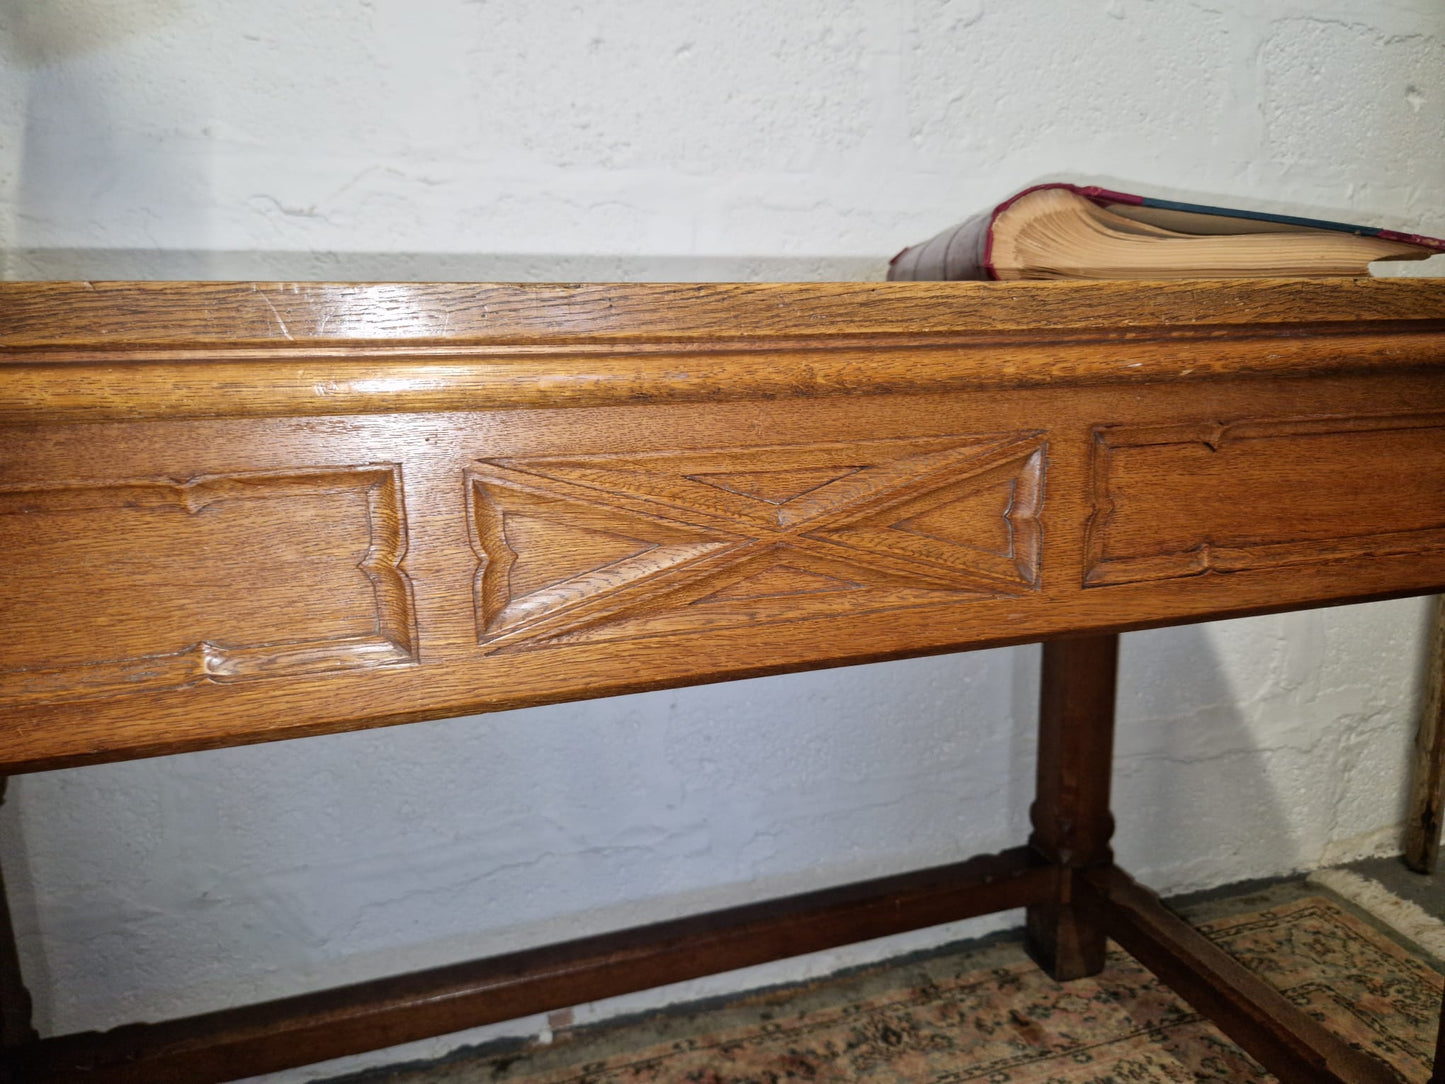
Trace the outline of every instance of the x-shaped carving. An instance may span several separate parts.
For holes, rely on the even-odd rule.
[[[1040,543],[1037,515],[1042,498],[1044,446],[1038,433],[1005,434],[645,454],[494,459],[477,463],[468,471],[472,538],[479,560],[477,584],[479,639],[496,650],[559,640],[627,638],[750,623],[795,620],[841,611],[860,612],[947,600],[1015,594],[1037,585]]]

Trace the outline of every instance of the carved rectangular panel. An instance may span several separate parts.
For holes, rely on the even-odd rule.
[[[1377,555],[1418,552],[1445,547],[1445,415],[1352,418],[1316,418],[1152,426],[1109,426],[1095,429],[1092,519],[1089,524],[1086,588]]]
[[[475,590],[479,641],[495,652],[562,642],[605,641],[877,611],[962,599],[1016,595],[1038,589],[1041,547],[1039,521],[1046,461],[1041,432],[1016,432],[988,435],[637,454],[494,459],[477,462],[468,471],[469,520],[478,563]]]
[[[409,663],[417,659],[410,585],[402,568],[406,542],[399,467],[386,465],[212,475],[184,480],[134,480],[0,487],[0,549],[6,565],[0,588],[0,703],[21,704],[115,695],[119,693]]]

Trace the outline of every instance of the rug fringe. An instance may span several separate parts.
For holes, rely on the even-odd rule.
[[[1445,961],[1445,923],[1434,917],[1414,902],[1399,897],[1380,883],[1348,870],[1328,869],[1313,872],[1307,877],[1308,882],[1327,888],[1364,910],[1439,961]]]

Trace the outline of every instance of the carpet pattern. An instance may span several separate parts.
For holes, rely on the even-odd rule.
[[[858,1003],[783,1014],[756,1026],[692,1037],[579,1065],[532,1073],[517,1063],[471,1079],[523,1084],[907,1084],[1152,1084],[1156,1082],[1225,1081],[1246,1084],[1274,1079],[1132,959],[1113,949],[1103,974],[1060,986],[1027,962],[939,979],[922,986],[878,994]],[[1375,929],[1323,897],[1313,897],[1201,926],[1212,938],[1338,1034],[1390,1064],[1408,1082],[1428,1079],[1443,977]]]

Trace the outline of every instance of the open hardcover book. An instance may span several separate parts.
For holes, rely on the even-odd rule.
[[[1445,250],[1445,239],[1406,234],[1379,228],[1156,199],[1102,189],[1058,183],[1030,187],[992,209],[898,254],[890,263],[889,280],[1088,278],[1093,279],[1155,279],[1214,277],[1365,276],[1372,260],[1419,260]]]

